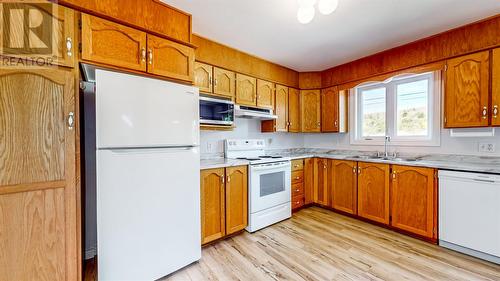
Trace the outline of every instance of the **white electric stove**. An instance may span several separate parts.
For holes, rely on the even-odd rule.
[[[229,140],[225,140],[225,154],[226,158],[235,159],[244,159],[250,162],[248,179],[249,181],[249,223],[246,230],[250,232],[254,232],[265,227],[291,217],[291,165],[290,158],[265,155],[265,140],[257,139]]]

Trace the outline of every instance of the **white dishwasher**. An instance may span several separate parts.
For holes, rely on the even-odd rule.
[[[447,171],[439,171],[439,244],[444,247],[468,254],[483,259],[500,264],[500,175]]]

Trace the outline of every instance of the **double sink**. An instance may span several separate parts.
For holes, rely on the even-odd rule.
[[[369,156],[365,155],[358,155],[354,156],[348,157],[353,159],[368,160],[376,160],[387,161],[406,162],[415,162],[421,160],[418,158],[410,158],[412,157],[406,158],[399,157],[383,156],[373,155]]]

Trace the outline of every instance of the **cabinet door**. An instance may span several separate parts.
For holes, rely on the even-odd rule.
[[[216,169],[202,170],[200,175],[201,183],[201,226],[202,244],[204,244],[218,239],[225,236],[225,177],[224,168]]]
[[[332,160],[332,190],[331,194],[332,200],[331,206],[335,209],[341,211],[352,214],[357,214],[357,163],[352,161]]]
[[[329,200],[328,184],[329,174],[329,164],[328,159],[316,159],[315,164],[316,178],[315,176],[316,181],[314,187],[314,202],[324,206],[328,206]]]
[[[215,67],[214,68],[214,94],[225,96],[234,99],[235,93],[235,83],[236,75],[234,72]]]
[[[7,70],[0,70],[0,130],[1,134],[0,157],[1,168],[0,177],[0,265],[0,280],[77,280],[79,236],[77,229],[79,225],[77,210],[76,174],[75,135],[78,129],[68,125],[68,117],[75,112],[75,77],[73,72],[60,69],[23,69]]]
[[[300,91],[297,89],[293,88],[289,88],[288,110],[289,132],[293,132],[296,133],[301,131],[300,108]]]
[[[276,85],[276,95],[275,114],[279,117],[275,120],[276,124],[276,131],[281,132],[287,132],[288,130],[288,87],[287,87],[280,85]]]
[[[391,214],[392,218],[391,225],[397,228],[430,238],[435,238],[436,234],[435,231],[437,219],[436,198],[437,192],[437,188],[435,180],[435,170],[427,168],[420,168],[401,166],[393,166],[393,178],[391,188]]]
[[[82,59],[86,60],[134,70],[146,71],[146,44],[147,38],[146,33],[105,20],[82,13]]]
[[[339,132],[339,96],[338,92],[337,87],[331,87],[321,91],[321,132]]]
[[[301,90],[301,98],[300,102],[301,108],[301,118],[302,132],[321,132],[321,99],[320,90]]]
[[[275,87],[274,83],[258,79],[257,82],[257,105],[258,107],[274,109],[274,95]]]
[[[193,81],[194,71],[194,49],[190,47],[165,39],[147,34],[148,60],[147,72],[150,73],[175,79],[186,81]]]
[[[384,164],[366,163],[359,162],[358,165],[358,185],[357,189],[358,207],[358,215],[367,219],[384,224],[389,224],[389,197],[390,169],[389,165]]]
[[[194,67],[194,85],[199,88],[200,92],[211,93],[212,93],[212,83],[213,79],[212,75],[213,73],[213,66],[206,64],[198,62],[195,62]]]
[[[491,122],[492,126],[500,126],[500,48],[498,48],[493,50],[493,54],[492,61],[493,59],[492,68],[492,103],[491,114],[492,118]]]
[[[226,236],[244,229],[247,225],[248,219],[248,189],[247,185],[248,179],[247,170],[247,166],[236,167],[226,168],[226,210]]]
[[[255,78],[241,74],[236,74],[236,103],[240,105],[252,106],[256,106],[256,78]]]
[[[450,128],[488,126],[489,122],[488,114],[489,110],[489,51],[464,56],[447,61],[445,100],[445,127]]]
[[[5,45],[0,53],[5,56],[26,59],[36,58],[38,63],[44,62],[51,64],[73,67],[77,53],[74,34],[75,32],[74,11],[59,5],[43,3],[29,3],[30,7],[30,20],[34,20],[38,25],[35,32],[39,31],[35,34],[31,29],[24,28],[26,22],[21,19],[22,14],[17,17],[12,15],[8,28],[19,33],[18,35],[3,39],[11,42]],[[12,1],[8,4],[11,12],[24,10],[27,4],[20,1]],[[17,46],[11,48],[7,47],[13,45]],[[8,35],[7,30],[5,30],[5,35]],[[31,13],[35,11],[40,13]],[[36,16],[36,18],[31,17]]]
[[[309,204],[314,202],[314,188],[316,180],[315,179],[315,159],[313,158],[309,158],[304,160],[304,192],[305,204]]]

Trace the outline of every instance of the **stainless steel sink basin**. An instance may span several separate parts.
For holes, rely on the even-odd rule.
[[[352,156],[348,158],[357,159],[369,159],[385,161],[407,162],[415,162],[420,160],[417,158],[412,158],[394,157],[390,157],[371,155],[373,156],[361,155],[355,155],[357,156]]]

